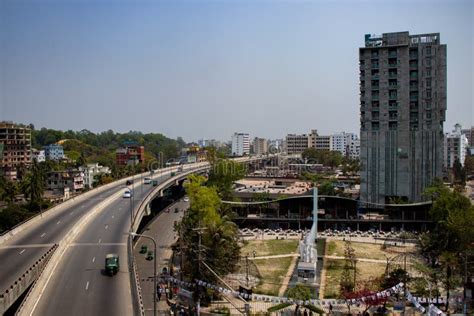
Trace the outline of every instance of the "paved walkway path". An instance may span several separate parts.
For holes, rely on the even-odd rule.
[[[299,253],[290,253],[292,254],[287,254],[275,255],[265,256],[249,257],[249,260],[257,260],[274,259],[278,258],[295,257],[299,257]],[[362,262],[381,263],[386,263],[386,260],[377,259],[357,258],[357,260]],[[335,260],[345,260],[345,257],[341,256],[323,255],[325,256],[318,256],[318,258],[328,259]]]

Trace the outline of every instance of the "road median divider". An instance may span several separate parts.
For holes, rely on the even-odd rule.
[[[87,213],[79,219],[78,223],[68,232],[60,242],[56,250],[50,259],[48,263],[38,278],[32,286],[28,295],[18,311],[17,310],[17,315],[32,315],[43,294],[46,289],[48,283],[57,267],[70,245],[78,236],[83,230],[87,224],[111,203],[122,196],[122,190],[120,190],[107,198],[94,207],[91,211]]]

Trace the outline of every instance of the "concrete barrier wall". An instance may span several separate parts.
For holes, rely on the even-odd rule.
[[[48,282],[66,251],[69,246],[89,222],[104,209],[107,205],[111,203],[122,195],[122,192],[117,192],[97,205],[95,208],[80,219],[73,229],[71,229],[61,241],[58,246],[57,249],[51,257],[49,264],[47,264],[43,272],[34,284],[17,313],[19,315],[31,315],[36,307],[37,304],[41,298],[43,292],[46,287]]]
[[[55,244],[42,255],[30,268],[26,271],[6,290],[0,294],[0,315],[2,315],[25,291],[39,276],[44,269],[46,265],[58,246],[59,245]]]
[[[138,228],[143,217],[146,211],[147,206],[160,192],[181,179],[185,178],[189,175],[194,173],[206,171],[210,168],[208,164],[204,164],[206,165],[198,167],[190,170],[185,170],[181,173],[175,176],[168,179],[161,184],[156,187],[141,203],[133,218],[133,223],[132,228],[133,232],[137,232]]]
[[[91,190],[67,200],[40,213],[17,225],[10,230],[0,235],[0,245],[10,239],[17,234],[22,231],[30,227],[42,219],[47,218],[66,208],[70,206],[75,205],[85,200],[91,196],[98,194],[108,189],[115,187],[120,187],[126,181],[141,176],[139,175],[135,175],[115,181],[110,183]]]
[[[62,203],[52,207],[40,213],[17,225],[10,230],[0,235],[0,245],[13,237],[20,232],[30,227],[39,222],[43,219],[47,218],[61,211],[70,206],[78,204],[83,201],[92,196],[100,193],[108,189],[116,187],[118,188],[122,186],[127,180],[133,180],[150,175],[146,172],[141,174],[140,174],[123,178],[91,190],[79,195],[72,198]],[[160,169],[164,172],[178,169],[175,167]]]
[[[128,240],[127,247],[129,266],[131,286],[132,296],[134,315],[138,315],[143,316],[145,315],[143,300],[139,278],[139,277],[133,253],[133,238],[129,237]]]

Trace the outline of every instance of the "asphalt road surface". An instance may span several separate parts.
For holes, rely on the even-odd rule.
[[[98,214],[93,220],[78,236],[66,252],[56,270],[46,286],[43,296],[34,310],[34,314],[39,315],[132,315],[133,311],[127,253],[127,242],[131,213],[130,199],[119,197]],[[115,253],[119,255],[120,261],[120,271],[114,276],[107,276],[104,271],[106,253]],[[141,200],[155,187],[151,185],[143,185],[143,194],[140,185],[135,185],[134,201],[136,211]],[[169,172],[156,180],[160,181],[169,177]]]
[[[120,189],[116,187],[92,195],[87,199],[58,211],[53,216],[48,216],[28,229],[22,231],[0,246],[0,291],[3,292],[16,280],[55,243],[59,242],[70,229],[76,224],[79,219],[96,205],[119,190]]]

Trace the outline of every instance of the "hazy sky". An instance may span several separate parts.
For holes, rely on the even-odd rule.
[[[182,136],[188,141],[204,138],[229,139],[234,131],[248,132],[253,136],[273,138],[283,137],[288,133],[303,133],[315,128],[322,134],[344,131],[359,132],[359,115],[358,48],[364,45],[364,34],[403,31],[414,33],[441,32],[441,42],[447,44],[448,58],[448,109],[445,130],[450,130],[457,121],[465,127],[474,124],[474,38],[474,1],[257,1],[156,1],[125,0],[96,1],[64,0],[50,1],[0,0],[0,119],[33,124],[37,127],[100,131],[111,129],[118,131],[139,130],[145,132],[160,132],[170,137]]]

